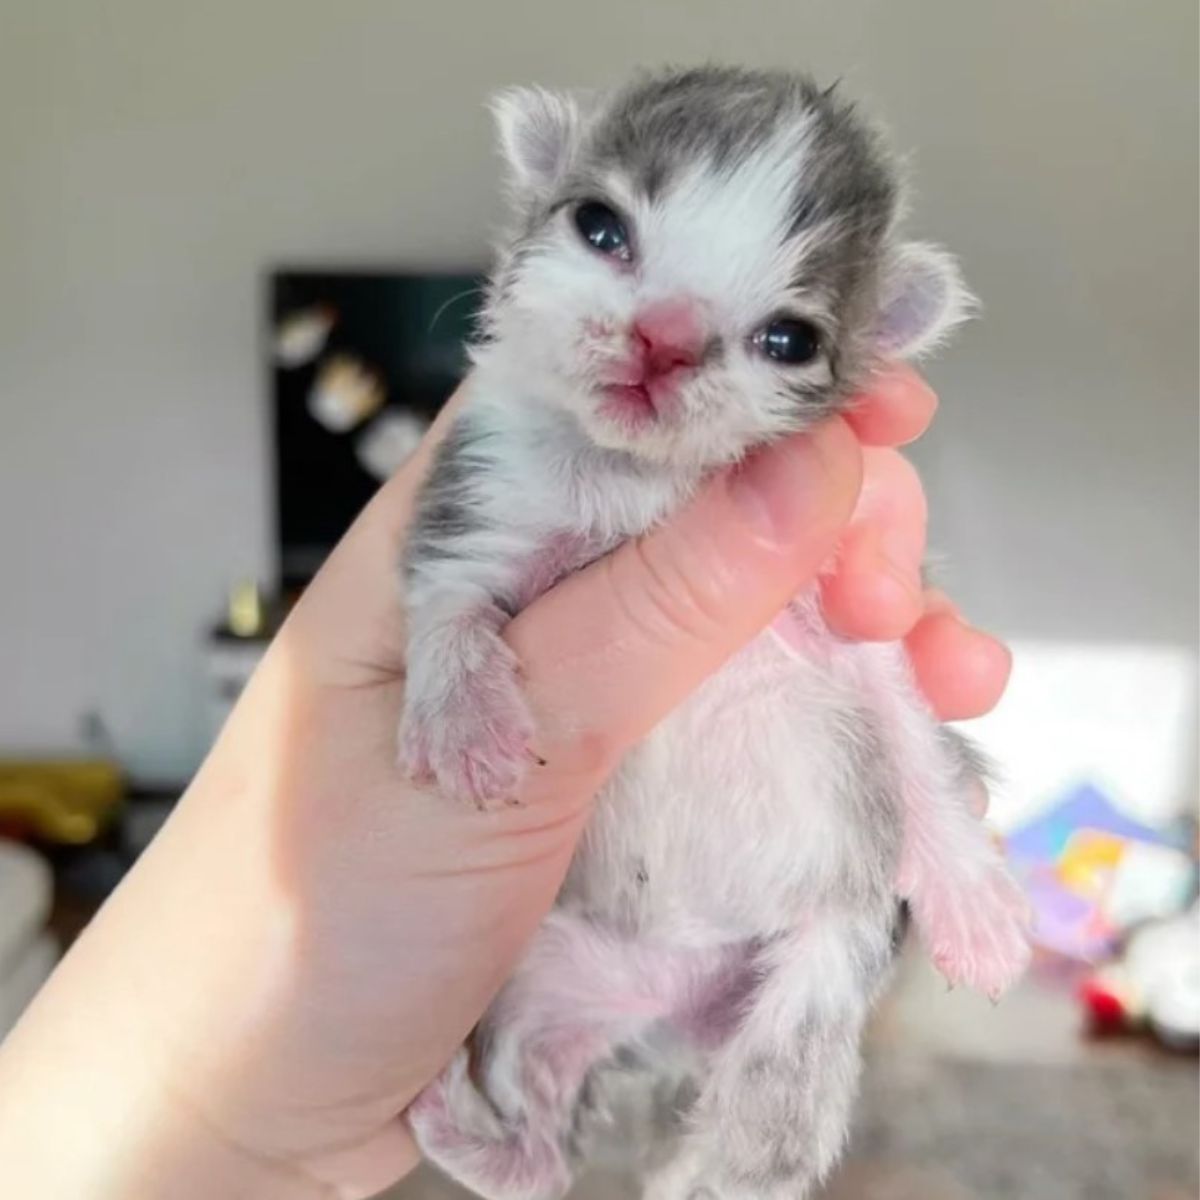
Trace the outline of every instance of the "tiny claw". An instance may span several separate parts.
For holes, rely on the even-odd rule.
[[[530,747],[526,747],[526,752],[529,758],[540,767],[544,767],[548,765],[548,760],[540,755]]]

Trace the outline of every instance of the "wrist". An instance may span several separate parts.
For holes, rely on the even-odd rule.
[[[256,1200],[306,1200],[331,1194],[293,1165],[242,1143],[233,1120],[226,1120],[239,1075],[252,1070],[256,1045],[253,1024],[262,1020],[294,950],[290,914],[252,858],[255,821],[262,821],[262,797],[204,770],[160,836],[81,936],[0,1049],[0,1195],[45,1200],[69,1196],[85,1200],[209,1200],[211,1196],[252,1197]]]
[[[59,1200],[67,1195],[81,1200],[209,1200],[212,1196],[253,1198],[257,1200],[317,1200],[330,1194],[291,1166],[265,1160],[233,1142],[206,1121],[160,1073],[146,1047],[106,1022],[104,1010],[92,1011],[88,1003],[87,983],[67,961],[0,1049],[0,1193],[28,1200]]]

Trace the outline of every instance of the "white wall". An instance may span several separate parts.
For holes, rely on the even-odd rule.
[[[972,614],[1013,636],[1196,643],[1197,267],[1196,14],[1193,0],[1011,0],[990,4],[945,0],[784,0],[735,6],[719,0],[507,0],[503,2],[199,4],[6,0],[0,33],[0,748],[73,746],[81,709],[98,708],[134,770],[156,776],[187,773],[202,748],[198,639],[233,578],[269,570],[268,451],[256,340],[261,269],[276,260],[465,265],[483,254],[497,207],[483,96],[504,82],[603,85],[635,62],[721,59],[808,66],[868,99],[915,153],[920,192],[914,226],[959,250],[988,313],[932,373],[944,396],[939,429],[921,455],[933,491],[939,540],[955,559],[954,581]]]

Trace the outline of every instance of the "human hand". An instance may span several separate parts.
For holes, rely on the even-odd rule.
[[[934,413],[933,394],[905,367],[878,379],[852,415],[766,451],[715,480],[669,523],[561,583],[519,616],[505,633],[521,660],[548,767],[533,774],[524,807],[491,814],[468,811],[406,784],[395,767],[395,727],[403,692],[404,630],[395,566],[430,445],[381,491],[318,575],[271,648],[214,750],[162,833],[68,958],[0,1055],[0,1162],[33,1162],[38,1169],[5,1189],[27,1196],[366,1196],[403,1174],[417,1158],[400,1113],[470,1031],[553,900],[596,791],[620,755],[812,581],[840,544],[837,566],[821,578],[826,617],[847,637],[906,639],[929,702],[945,717],[973,716],[997,700],[1007,674],[1007,652],[919,585],[925,514],[919,480],[892,448],[920,434]],[[72,1128],[72,1155],[56,1152],[65,1124]]]

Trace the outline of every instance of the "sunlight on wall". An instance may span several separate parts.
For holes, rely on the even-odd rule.
[[[968,727],[968,731],[996,761],[1002,778],[992,791],[992,819],[999,828],[1009,830],[1060,797],[1068,787],[1086,780],[1098,786],[1128,815],[1152,823],[1170,820],[1196,804],[1197,666],[1189,648],[1129,644],[1020,642],[1013,644],[1014,667],[1010,688],[998,710]]]

